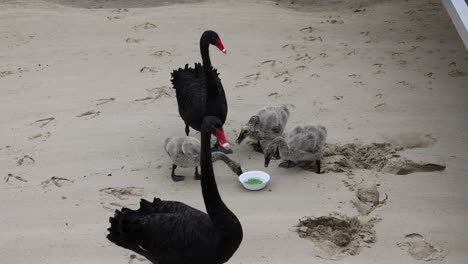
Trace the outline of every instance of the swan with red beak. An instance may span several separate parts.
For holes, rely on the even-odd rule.
[[[213,45],[226,55],[226,49],[218,34],[211,30],[207,30],[202,35],[200,39],[200,51],[203,63],[195,63],[195,67],[191,68],[186,65],[184,69],[180,68],[172,72],[172,80],[173,86],[176,92],[179,113],[185,123],[185,130],[187,137],[191,128],[200,131],[203,118],[206,116],[215,116],[220,119],[222,126],[225,123],[228,111],[228,106],[225,94],[218,71],[212,66],[209,54],[209,46]],[[216,129],[213,133],[217,139],[216,145],[212,148],[212,152],[222,152],[226,154],[232,153],[232,151],[221,126]]]

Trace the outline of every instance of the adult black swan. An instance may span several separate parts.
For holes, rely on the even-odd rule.
[[[185,130],[187,137],[189,134],[189,127],[199,131],[202,124],[203,116],[215,116],[219,118],[224,125],[228,109],[225,93],[217,70],[212,67],[209,52],[209,44],[214,45],[224,53],[227,53],[217,33],[208,29],[202,35],[200,39],[200,49],[203,65],[199,63],[195,63],[195,68],[190,68],[187,63],[184,69],[180,68],[172,72],[172,77],[171,81],[176,92],[179,113],[186,125]],[[211,151],[219,151],[225,153],[232,153],[230,147],[225,138],[222,126],[216,135],[217,141],[215,146]]]
[[[107,238],[114,243],[122,247],[133,251],[145,257],[154,263],[161,264],[218,264],[227,262],[239,247],[243,237],[242,227],[238,219],[227,207],[223,202],[219,194],[213,170],[210,147],[211,134],[222,126],[222,121],[212,115],[204,118],[201,127],[201,187],[207,214],[182,203],[174,201],[162,201],[156,197],[152,203],[142,199],[138,210],[131,210],[125,207],[120,211],[116,210],[114,217],[109,218],[111,224]]]

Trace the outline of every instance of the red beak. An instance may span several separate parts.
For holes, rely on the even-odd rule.
[[[216,41],[215,46],[221,51],[226,54],[226,49],[225,49],[223,44],[221,40],[220,39],[216,39]]]
[[[225,137],[224,131],[220,129],[216,128],[215,129],[215,135],[222,147],[228,150],[232,147],[230,145],[227,141]]]

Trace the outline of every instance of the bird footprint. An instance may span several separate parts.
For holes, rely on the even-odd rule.
[[[90,110],[92,111],[88,111],[81,114],[76,117],[85,117],[94,118],[100,115],[101,112],[100,111]]]

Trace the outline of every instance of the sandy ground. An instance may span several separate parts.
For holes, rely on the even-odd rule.
[[[335,212],[360,219],[379,218],[374,226],[376,242],[362,245],[356,256],[344,256],[335,263],[420,263],[409,253],[411,239],[421,238],[417,233],[443,252],[441,263],[465,263],[468,253],[468,180],[464,166],[468,158],[468,75],[468,55],[440,1],[385,1],[375,5],[323,11],[300,12],[286,5],[257,1],[254,5],[236,1],[208,2],[156,7],[117,6],[112,8],[90,9],[39,1],[0,1],[0,170],[2,174],[0,198],[0,256],[2,263],[145,263],[130,252],[112,244],[105,238],[108,219],[114,209],[124,206],[136,207],[139,199],[156,197],[177,200],[204,210],[199,182],[192,179],[193,169],[180,169],[179,173],[188,176],[185,182],[173,183],[170,178],[171,163],[161,145],[167,136],[184,134],[184,125],[179,117],[170,79],[171,70],[200,60],[198,41],[204,29],[214,29],[219,33],[228,51],[226,56],[212,48],[212,62],[219,70],[228,97],[229,113],[225,128],[229,140],[233,143],[240,128],[259,107],[292,103],[289,127],[300,124],[322,124],[328,128],[328,142],[335,148],[348,144],[366,150],[365,144],[388,142],[402,146],[389,150],[380,145],[372,147],[372,158],[336,173],[333,153],[324,160],[326,173],[320,175],[298,168],[287,170],[276,167],[276,160],[266,170],[273,178],[266,190],[250,192],[242,188],[234,174],[221,164],[215,166],[218,183],[223,199],[242,221],[245,239],[229,263],[329,263],[313,241],[299,236],[295,231],[299,218],[326,216]],[[388,194],[386,203],[376,204],[368,216],[360,215],[355,207],[356,191],[360,185],[376,183],[382,200]],[[245,143],[234,147],[233,158],[242,163],[245,169],[262,169],[263,157]],[[446,170],[419,172],[408,160],[418,163],[434,163],[446,166]],[[384,165],[393,164],[393,170],[373,165],[380,156],[386,154]],[[353,158],[368,154],[357,151]],[[423,245],[420,251],[435,250]],[[407,170],[398,169],[405,166],[414,167]]]

